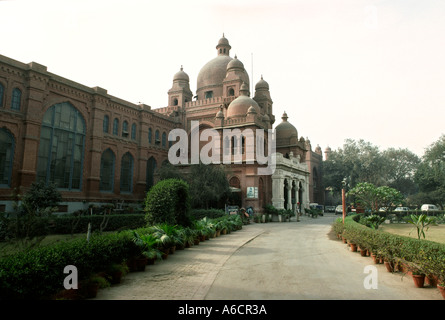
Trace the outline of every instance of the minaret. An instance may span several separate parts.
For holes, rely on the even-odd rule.
[[[181,66],[180,70],[174,75],[172,88],[168,92],[168,106],[178,106],[185,107],[186,102],[191,101],[193,95],[190,89],[189,81],[189,77],[183,70],[183,66]]]
[[[224,55],[229,56],[230,51],[231,47],[228,41],[224,36],[224,33],[222,37],[218,42],[218,43],[216,47],[217,51],[217,55]]]

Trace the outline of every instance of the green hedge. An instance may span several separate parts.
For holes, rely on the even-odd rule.
[[[110,265],[122,262],[141,255],[143,249],[134,242],[133,229],[114,233],[93,235],[88,243],[85,238],[58,243],[21,252],[1,258],[0,263],[0,299],[45,299],[50,298],[58,292],[64,289],[63,282],[68,275],[64,273],[64,268],[68,265],[73,265],[77,268],[79,282],[86,279],[92,274],[105,271]],[[232,230],[242,229],[242,222],[239,216],[226,216],[215,219],[206,219],[205,223],[213,228],[220,227],[226,227]],[[143,227],[134,229],[141,235],[150,232],[151,227]]]
[[[445,244],[438,243],[432,241],[415,239],[408,237],[393,234],[379,230],[375,230],[358,223],[361,215],[353,215],[345,218],[344,225],[341,218],[337,219],[334,223],[333,228],[336,233],[340,234],[350,242],[356,244],[362,248],[367,249],[388,261],[405,263],[408,267],[412,269],[428,275],[434,275],[445,282]]]
[[[208,217],[209,219],[213,219],[222,217],[226,215],[225,211],[221,209],[192,209],[190,214],[193,220],[199,220],[205,217]]]
[[[104,218],[102,215],[90,215],[78,217],[70,215],[59,216],[51,221],[52,225],[51,230],[51,234],[70,234],[74,224],[75,226],[73,233],[84,233],[87,231],[88,225],[91,221],[92,232],[100,230],[100,226]],[[116,214],[114,215],[109,215],[107,224],[103,231],[112,231],[138,228],[146,225],[144,214]],[[76,223],[78,219],[78,223]]]
[[[71,215],[54,215],[50,217],[38,218],[47,227],[43,228],[40,228],[40,232],[37,232],[33,235],[38,236],[46,234],[61,234],[82,233],[86,233],[88,228],[88,224],[91,223],[92,231],[99,231],[103,219],[103,215],[94,215],[76,216],[69,214]],[[114,231],[139,228],[146,225],[144,214],[115,214],[107,216],[108,222],[102,231]],[[10,238],[14,238],[14,236],[8,228],[9,220],[11,223],[13,218],[4,218],[0,218],[0,241]]]
[[[102,271],[113,263],[119,263],[137,254],[139,249],[132,240],[132,235],[130,231],[94,236],[88,242],[84,239],[73,240],[22,252],[0,259],[0,299],[35,299],[48,298],[53,294],[63,289],[63,280],[68,275],[63,272],[66,265],[73,265],[77,268],[79,281],[85,279],[92,273]]]

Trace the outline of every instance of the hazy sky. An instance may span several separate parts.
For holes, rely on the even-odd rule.
[[[389,0],[385,1],[355,0],[220,0],[156,1],[136,0],[116,1],[110,0],[0,1],[0,54],[25,63],[34,61],[47,66],[50,72],[91,87],[98,86],[107,89],[109,94],[134,103],[142,102],[156,108],[167,106],[167,91],[171,88],[173,76],[182,64],[190,79],[191,90],[196,94],[196,78],[202,66],[217,55],[215,47],[224,32],[232,47],[231,54],[243,62],[253,85],[262,77],[269,83],[276,120],[274,127],[281,122],[281,116],[286,110],[290,121],[297,128],[299,136],[308,137],[314,150],[318,143],[324,149],[328,146],[335,150],[343,145],[345,139],[363,139],[382,148],[407,148],[421,156],[426,148],[444,133],[445,119],[445,0]]]

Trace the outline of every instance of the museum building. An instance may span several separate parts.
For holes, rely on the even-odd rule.
[[[322,152],[318,145],[313,152],[309,139],[298,136],[297,129],[289,122],[286,112],[282,115],[280,123],[272,130],[275,119],[269,85],[262,77],[255,85],[255,91],[251,97],[249,76],[240,60],[230,56],[231,45],[224,35],[216,44],[216,56],[204,65],[198,73],[196,95],[190,89],[189,77],[182,67],[174,76],[168,95],[167,106],[156,109],[144,104],[134,104],[111,95],[101,87],[88,87],[49,72],[46,66],[33,62],[26,64],[0,55],[0,212],[12,210],[12,193],[23,192],[36,180],[55,183],[62,194],[63,200],[59,208],[60,212],[70,212],[86,208],[91,204],[118,203],[140,203],[144,198],[147,190],[156,183],[156,168],[169,161],[168,150],[176,143],[167,139],[172,129],[182,129],[187,132],[190,145],[195,129],[199,135],[207,129],[219,132],[219,147],[221,156],[229,150],[232,157],[239,156],[241,160],[225,164],[228,180],[233,192],[238,194],[239,206],[251,207],[260,212],[266,203],[281,208],[296,209],[298,205],[306,207],[312,202],[323,203],[324,193],[322,186]],[[250,149],[251,143],[267,155],[271,132],[276,143],[275,170],[270,174],[259,174],[259,169],[267,166],[256,161],[256,149]],[[200,152],[205,147],[206,141],[199,141]],[[264,136],[257,136],[258,130],[263,130]],[[226,131],[239,134],[224,136]],[[249,135],[245,132],[253,132],[253,141]],[[189,147],[188,159],[192,153]]]

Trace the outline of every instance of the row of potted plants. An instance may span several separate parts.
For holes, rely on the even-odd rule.
[[[182,250],[198,244],[201,242],[241,229],[243,224],[241,218],[237,215],[211,219],[206,217],[194,222],[192,226],[186,227],[164,223],[142,228],[132,230],[132,240],[138,250],[134,250],[133,255],[124,260],[122,263],[113,263],[104,271],[96,273],[81,283],[80,290],[76,292],[72,290],[62,290],[63,294],[56,295],[55,299],[85,299],[94,298],[97,294],[98,290],[120,282],[122,278],[129,272],[138,272],[145,271],[147,265],[152,265],[157,261],[161,261],[167,259],[169,255],[173,254],[178,250]]]
[[[437,287],[445,300],[445,245],[430,241],[411,238],[392,234],[358,223],[362,217],[359,215],[354,215],[345,218],[344,224],[341,217],[334,222],[333,229],[339,239],[348,244],[352,252],[359,252],[363,256],[368,256],[372,257],[375,264],[384,263],[388,272],[401,272],[412,277],[416,287],[424,287],[425,280],[431,287]]]

